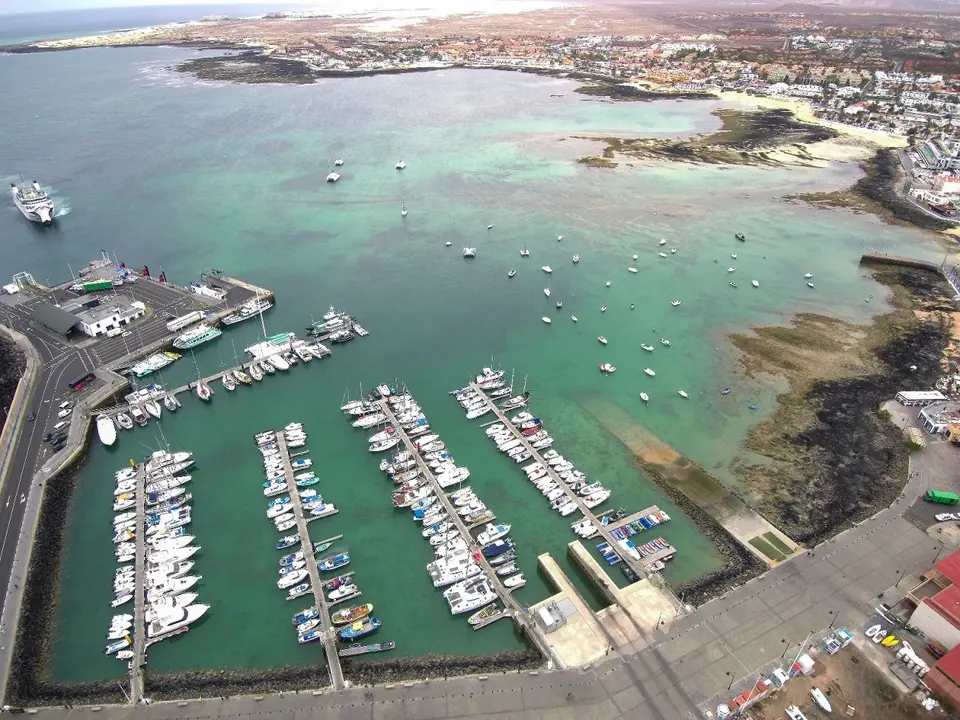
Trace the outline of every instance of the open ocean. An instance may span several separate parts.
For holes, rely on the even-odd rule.
[[[713,545],[645,478],[611,430],[647,429],[729,482],[747,430],[773,411],[776,388],[740,378],[727,333],[788,321],[797,311],[817,311],[864,323],[884,308],[884,291],[857,266],[861,252],[874,249],[939,259],[928,236],[845,211],[782,202],[784,194],[847,187],[859,176],[855,166],[778,169],[632,161],[611,172],[575,163],[601,146],[571,137],[583,133],[654,137],[686,136],[718,129],[717,102],[612,103],[577,95],[571,81],[508,72],[452,71],[323,81],[307,86],[204,84],[168,68],[194,51],[139,47],[0,57],[1,108],[0,180],[39,179],[62,209],[53,229],[31,226],[8,200],[0,204],[1,276],[28,269],[41,281],[58,282],[105,249],[133,268],[145,263],[183,285],[213,266],[278,292],[278,306],[266,315],[268,333],[300,331],[333,304],[357,316],[371,336],[334,349],[333,356],[230,394],[218,386],[211,406],[185,396],[183,410],[162,420],[163,440],[196,453],[192,532],[203,549],[195,558],[200,599],[213,609],[189,634],[150,650],[152,671],[216,667],[262,667],[323,662],[321,646],[297,646],[289,618],[310,601],[287,603],[276,587],[276,533],[263,515],[262,472],[252,434],[296,420],[305,424],[323,495],[342,512],[310,526],[315,540],[342,533],[364,596],[384,623],[378,639],[396,641],[398,655],[482,653],[520,646],[507,622],[473,633],[463,618],[452,618],[424,569],[432,554],[407,512],[391,508],[389,487],[359,430],[353,430],[338,409],[345,394],[398,378],[407,384],[460,464],[471,468],[470,484],[504,522],[512,522],[528,584],[516,596],[529,605],[552,593],[536,570],[536,556],[549,551],[586,591],[565,553],[573,534],[511,462],[504,460],[448,394],[493,359],[533,392],[532,411],[545,420],[561,453],[614,491],[609,505],[633,511],[657,502],[675,518],[659,532],[680,550],[665,575],[676,584],[719,567]],[[114,565],[110,528],[113,472],[163,442],[155,423],[123,434],[113,449],[92,446],[69,516],[51,677],[65,682],[120,676],[124,667],[102,653]],[[256,321],[231,328],[195,353],[202,372],[213,373],[258,338]],[[162,373],[165,385],[179,386],[194,374],[188,357]],[[340,183],[323,183],[338,156],[345,158]],[[741,289],[729,288],[727,266],[734,265]],[[658,258],[661,237],[678,253]],[[602,361],[618,366],[615,376],[597,372]],[[815,272],[816,291],[806,288],[803,272]],[[476,260],[460,257],[464,245],[477,247]]]

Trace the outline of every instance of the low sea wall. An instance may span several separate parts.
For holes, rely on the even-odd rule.
[[[927,269],[942,273],[942,266],[933,262],[901,256],[875,252],[871,252],[863,254],[860,260],[861,264],[882,264]]]

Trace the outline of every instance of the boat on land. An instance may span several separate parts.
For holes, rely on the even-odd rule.
[[[117,431],[116,426],[111,418],[105,414],[101,414],[97,416],[96,425],[99,439],[105,446],[109,446],[113,445],[117,437]]]

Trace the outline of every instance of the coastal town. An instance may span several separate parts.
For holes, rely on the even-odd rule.
[[[580,91],[617,100],[708,97],[734,93],[791,108],[803,119],[900,139],[898,195],[943,229],[955,223],[960,210],[960,68],[960,21],[935,15],[855,14],[841,12],[675,12],[645,17],[626,16],[614,8],[599,6],[584,12],[560,9],[501,15],[398,21],[373,17],[339,18],[308,12],[274,12],[255,19],[212,15],[202,20],[76,38],[41,41],[8,49],[20,53],[89,47],[167,44],[226,50],[226,54],[188,60],[176,68],[204,78],[249,82],[311,82],[320,77],[465,68],[511,70],[570,77],[590,83]]]
[[[945,718],[960,710],[960,259],[950,235],[882,225],[878,218],[797,205],[856,191],[794,194],[852,183],[899,221],[943,231],[960,222],[960,16],[826,10],[741,11],[562,6],[526,12],[433,17],[275,12],[253,18],[224,16],[0,47],[0,60],[21,68],[94,59],[86,78],[128,61],[124,80],[112,123],[92,113],[100,164],[82,177],[144,226],[143,237],[78,267],[85,244],[121,241],[75,184],[40,185],[72,154],[86,153],[82,122],[60,154],[8,195],[10,247],[50,248],[55,232],[74,243],[55,252],[70,275],[50,278],[43,258],[10,254],[22,267],[0,290],[0,518],[7,528],[0,549],[0,711],[60,718],[360,717],[722,719]],[[467,156],[467,122],[488,107],[520,107],[527,101],[553,113],[516,143],[580,141],[561,163],[572,199],[559,198],[547,231],[501,182],[541,203],[559,183],[522,178],[495,155]],[[155,157],[189,145],[168,170],[142,158],[131,167],[179,191],[149,200],[183,221],[182,238],[198,246],[179,260],[152,244],[152,217],[140,197],[106,182],[134,142]],[[454,148],[479,221],[440,214],[465,202],[411,138],[424,135],[418,122],[435,98],[457,107],[457,137],[429,136],[431,146]],[[570,109],[631,116],[613,131],[643,133],[645,119],[665,109],[698,110],[704,121],[690,138],[607,137],[608,118],[564,127]],[[523,364],[520,343],[476,351],[462,329],[479,332],[476,307],[495,320],[494,338],[521,330],[535,362]],[[241,203],[265,212],[233,215],[240,230],[213,266],[192,273]],[[626,158],[676,161],[644,195],[616,182],[652,171]],[[231,186],[222,204],[203,168],[254,177],[260,196]],[[378,108],[365,100],[352,116],[337,109],[360,88],[394,88]],[[441,72],[488,85],[451,98],[436,90]],[[162,120],[156,101],[171,105],[176,138],[150,133]],[[526,291],[546,308],[510,325]],[[236,259],[248,235],[268,249],[247,265]],[[13,131],[10,152],[25,166],[36,149]],[[615,256],[604,243],[623,224],[631,236]],[[52,137],[35,105],[25,104],[36,135]],[[79,102],[51,96],[55,123]],[[602,198],[610,219],[576,217]],[[353,283],[363,275],[383,295],[359,296]],[[200,187],[210,217],[189,214]],[[423,330],[406,319],[412,306],[430,318]],[[485,293],[476,274],[500,262]],[[439,371],[423,351],[436,345],[443,352]],[[373,130],[387,138],[365,157]],[[211,136],[185,120],[202,114]],[[310,123],[281,132],[284,117]],[[663,202],[678,187],[685,205]]]

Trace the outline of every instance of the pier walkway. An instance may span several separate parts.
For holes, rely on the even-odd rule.
[[[525,609],[515,600],[482,554],[480,547],[471,534],[447,495],[445,489],[441,487],[430,467],[424,460],[415,444],[401,426],[387,400],[379,400],[378,405],[399,434],[401,440],[411,456],[416,458],[417,465],[432,486],[435,494],[447,513],[449,521],[453,523],[466,541],[468,549],[475,558],[502,601],[506,612],[514,619],[519,629],[537,645],[546,657],[552,658],[552,650],[542,637],[540,629],[533,623],[529,621]]]
[[[645,563],[630,557],[628,553],[620,546],[607,529],[584,503],[582,498],[563,480],[556,473],[543,457],[508,419],[502,410],[496,406],[494,401],[474,382],[469,385],[482,397],[500,421],[522,444],[531,455],[533,459],[547,469],[548,474],[577,506],[584,518],[590,520],[607,543],[639,577],[647,576]],[[672,594],[671,590],[664,585],[663,592]],[[675,605],[680,606],[678,598]]]
[[[146,462],[136,468],[136,514],[135,543],[136,547],[135,568],[133,647],[134,656],[130,663],[130,702],[136,705],[143,693],[143,677],[142,668],[145,663],[146,643],[145,603],[146,599],[146,513],[145,509],[146,497],[145,485],[146,481]]]
[[[285,479],[287,483],[295,517],[300,535],[301,547],[307,567],[323,634],[322,640],[326,656],[327,665],[332,685],[337,691],[345,687],[343,674],[338,653],[336,632],[332,625],[331,618],[320,578],[312,542],[310,538],[301,500],[294,478],[294,472],[290,462],[283,430],[276,431],[276,443],[283,461]]]

